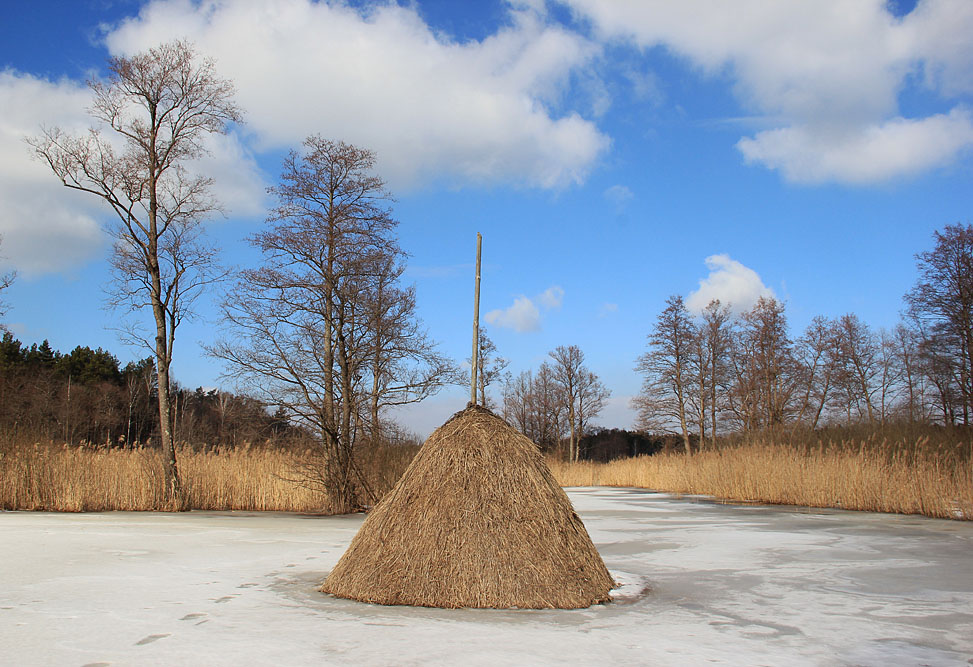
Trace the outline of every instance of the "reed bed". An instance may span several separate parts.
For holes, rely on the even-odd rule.
[[[806,449],[760,443],[745,444],[687,455],[683,453],[664,453],[603,463],[568,463],[548,461],[555,476],[563,486],[598,486],[637,487],[678,494],[701,494],[732,502],[777,504],[923,515],[940,518],[973,519],[973,470],[969,457],[926,450],[921,442],[910,448],[863,442],[851,443],[845,442]]]
[[[922,437],[912,443],[865,440],[779,446],[768,441],[738,442],[690,455],[671,452],[604,463],[547,461],[560,485],[637,487],[678,494],[702,494],[729,501],[916,514],[942,518],[973,519],[973,455],[970,444],[948,447],[932,445]],[[38,444],[0,449],[0,509],[64,511],[171,511],[164,497],[160,452],[146,448],[118,449]],[[213,510],[332,512],[324,489],[305,476],[309,453],[253,447],[198,450],[184,446],[178,450],[179,465],[190,509]],[[415,446],[380,447],[361,463],[375,496],[380,497],[392,487],[415,453]]]
[[[171,511],[164,496],[161,455],[157,449],[116,449],[39,444],[0,451],[0,509],[79,512],[88,511]],[[176,454],[189,509],[204,510],[288,511],[331,513],[326,490],[303,475],[312,454],[250,447],[198,450],[182,446]],[[403,447],[401,452],[372,457],[364,463],[371,485],[379,493],[385,493],[407,464],[415,448]]]

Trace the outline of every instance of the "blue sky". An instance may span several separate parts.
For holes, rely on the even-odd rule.
[[[87,126],[85,79],[103,76],[108,55],[129,55],[173,38],[189,38],[235,83],[247,123],[211,145],[211,157],[198,166],[213,175],[229,215],[208,225],[229,265],[248,265],[257,259],[244,240],[262,225],[267,205],[264,190],[279,175],[281,155],[313,132],[373,149],[391,190],[422,318],[445,352],[460,360],[468,355],[475,233],[484,233],[481,311],[491,336],[514,372],[536,367],[556,345],[577,344],[614,395],[600,423],[629,426],[628,401],[641,384],[632,367],[667,296],[682,293],[692,305],[717,296],[743,309],[762,293],[784,300],[795,337],[813,316],[854,312],[876,329],[897,323],[903,295],[915,281],[914,254],[931,246],[931,233],[949,223],[970,222],[973,199],[973,3],[957,0],[767,3],[762,0],[659,2],[584,0],[504,2],[320,3],[298,0],[217,2],[77,0],[7,4],[0,35],[0,270],[17,269],[19,278],[6,294],[6,324],[26,343],[48,339],[62,351],[80,344],[111,349],[124,361],[146,353],[122,346],[112,328],[118,317],[102,309],[108,247],[100,225],[109,218],[98,202],[62,187],[29,153],[21,138],[48,124],[79,131]],[[199,349],[218,335],[214,293],[199,302],[200,317],[179,331],[173,373],[184,386],[216,386],[222,368]],[[405,424],[424,434],[466,402],[457,387],[399,415]]]

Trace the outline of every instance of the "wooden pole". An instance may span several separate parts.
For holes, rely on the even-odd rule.
[[[477,238],[474,307],[473,332],[471,363],[471,405],[477,405],[477,395],[476,397],[477,384],[479,341],[479,324],[478,326],[479,314],[480,276],[481,260],[481,235],[478,231]]]

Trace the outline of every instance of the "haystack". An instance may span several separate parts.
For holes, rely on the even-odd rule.
[[[347,550],[320,590],[340,597],[381,604],[457,608],[581,608],[609,600],[614,583],[583,524],[546,465],[535,444],[486,408],[471,406],[456,414],[430,436],[396,485],[371,511]]]

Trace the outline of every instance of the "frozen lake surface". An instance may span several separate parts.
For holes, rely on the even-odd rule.
[[[585,488],[568,491],[613,576],[623,584],[614,603],[575,611],[451,610],[374,606],[328,597],[314,590],[337,561],[361,524],[362,516],[329,517],[231,512],[59,514],[0,512],[0,663],[22,665],[457,665],[549,664],[698,665],[973,665],[973,523],[891,515],[753,506],[732,506],[629,489]]]

